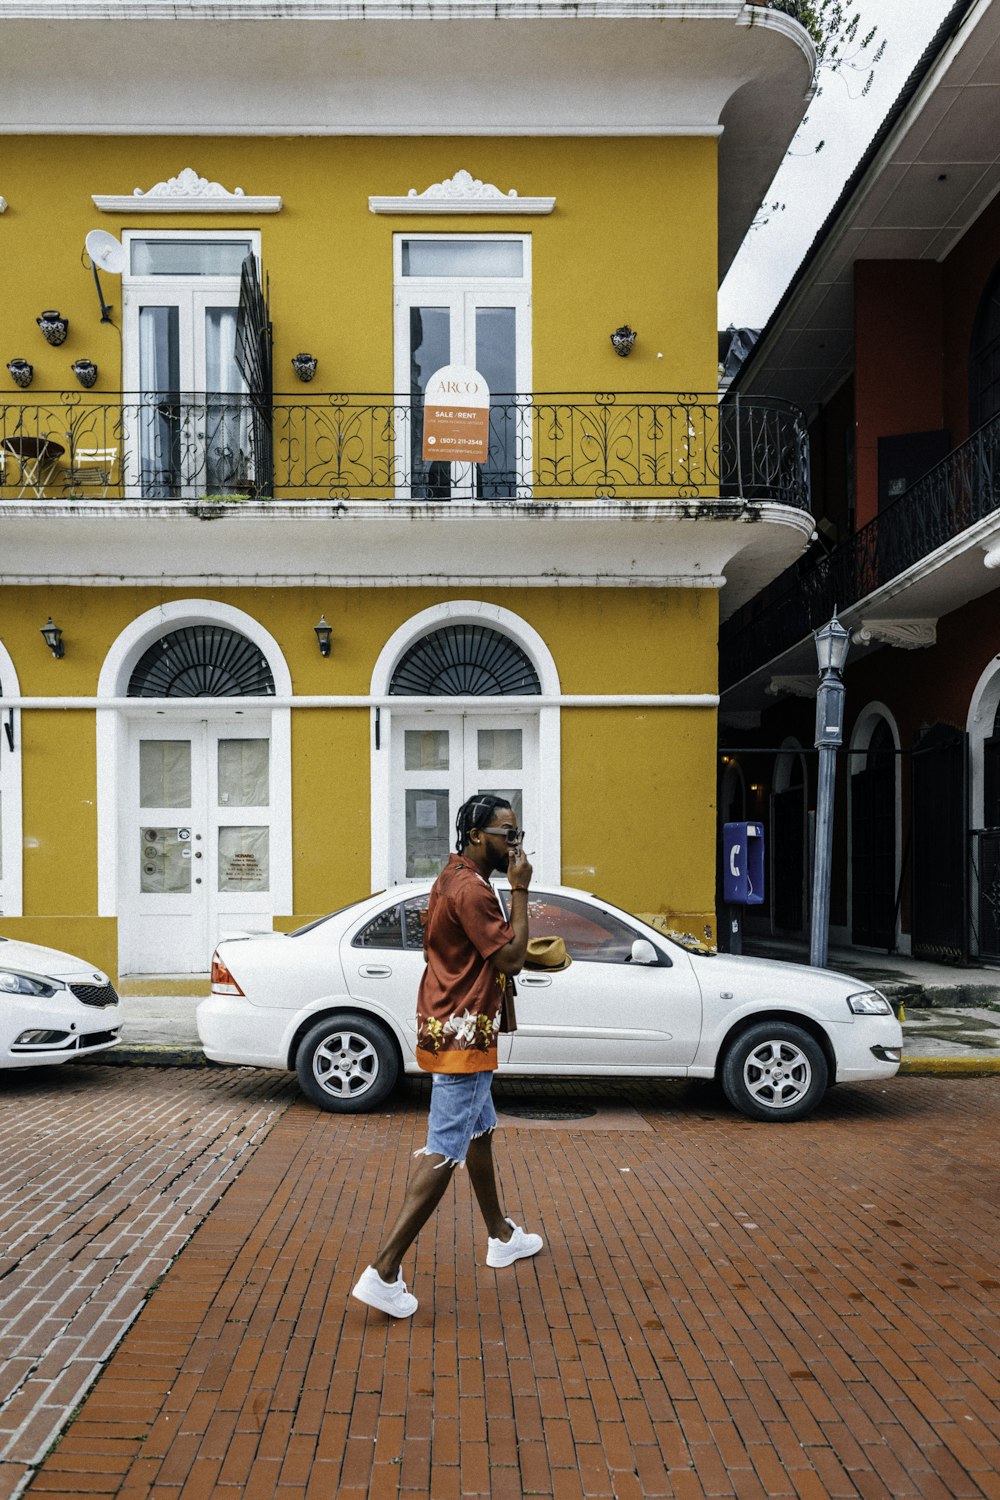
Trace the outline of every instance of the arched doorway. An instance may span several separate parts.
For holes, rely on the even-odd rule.
[[[286,691],[287,670],[265,632],[241,612],[205,603],[167,607],[129,628],[110,654],[101,678],[103,692],[135,702],[114,716],[118,722],[105,731],[116,769],[113,789],[114,837],[120,973],[180,975],[207,971],[214,944],[228,931],[270,931],[275,912],[291,910],[291,890],[287,710],[238,706],[240,699],[275,697],[277,675]]]
[[[891,951],[895,948],[897,868],[897,748],[892,726],[881,713],[870,713],[860,720],[850,758],[851,818],[851,938],[855,945]]]
[[[520,825],[527,830],[533,865],[543,878],[558,880],[559,710],[532,702],[542,694],[559,693],[554,665],[542,639],[512,612],[470,601],[430,609],[406,624],[383,649],[373,675],[372,695],[400,700],[375,710],[373,757],[373,884],[377,886],[430,878],[441,869],[454,845],[453,828],[459,806],[470,795],[488,791],[510,800]],[[492,700],[479,709],[475,698]]]
[[[806,769],[799,741],[786,741],[776,762],[772,803],[771,858],[773,927],[779,931],[799,934],[804,928],[806,862]]]

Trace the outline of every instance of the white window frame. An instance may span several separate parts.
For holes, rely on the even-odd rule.
[[[372,696],[387,697],[394,669],[408,648],[436,629],[449,624],[480,624],[502,632],[523,649],[537,670],[542,697],[559,697],[561,690],[554,658],[542,637],[526,621],[505,608],[472,600],[457,600],[430,607],[407,620],[386,642],[375,664],[371,684]],[[530,696],[510,696],[499,710],[495,701],[481,709],[484,715],[511,719],[534,717],[538,728],[537,775],[539,822],[537,830],[529,830],[529,847],[536,851],[532,861],[538,880],[558,884],[561,879],[561,710],[557,705],[535,706]],[[396,805],[392,775],[393,708],[383,707],[371,710],[370,739],[371,775],[371,881],[373,891],[389,887],[392,872],[392,846],[390,820]],[[412,720],[414,712],[425,712],[424,728],[434,728],[434,715],[453,716],[456,710],[454,698],[430,696],[419,701],[400,698],[398,718]]]
[[[241,275],[225,276],[132,275],[130,254],[135,241],[210,241],[249,242],[251,250],[260,261],[262,233],[258,230],[143,230],[125,230],[121,236],[127,262],[123,273],[122,364],[122,389],[127,403],[141,395],[140,376],[139,312],[144,301],[153,305],[172,305],[178,307],[180,344],[190,351],[191,368],[179,371],[179,391],[204,392],[204,378],[198,383],[196,363],[200,358],[204,377],[203,328],[198,326],[197,303],[235,307],[239,305]],[[127,419],[123,440],[122,472],[127,494],[139,495],[140,445]]]
[[[274,637],[250,615],[235,607],[212,600],[198,598],[167,602],[137,617],[119,635],[106,656],[98,681],[98,697],[125,698],[132,670],[149,646],[169,631],[195,624],[218,624],[248,637],[262,652],[270,665],[277,698],[291,699],[292,679],[284,655]],[[150,716],[149,701],[136,697],[134,708],[97,712],[98,915],[117,916],[119,899],[119,802],[125,788],[128,747],[128,720]],[[293,894],[291,763],[291,709],[275,706],[270,712],[272,803],[271,891],[275,916],[293,914]],[[239,719],[242,714],[239,698],[190,700],[188,706],[195,715],[200,708],[216,717],[221,709]],[[187,710],[181,704],[170,722]]]
[[[515,309],[516,360],[515,390],[524,393],[532,392],[532,237],[530,233],[410,233],[402,231],[393,235],[393,379],[396,404],[407,407],[410,401],[409,313],[412,306],[423,303],[431,305],[461,305],[464,325],[467,295],[481,300],[481,305],[512,305]],[[403,276],[403,244],[417,241],[450,242],[519,242],[522,247],[522,272],[517,277],[493,276]],[[518,444],[519,493],[527,497],[527,478],[531,469],[531,428]],[[409,426],[404,420],[397,421],[397,442],[405,453],[407,470],[409,466]],[[467,483],[468,465],[452,465],[453,485],[461,491]],[[409,485],[397,489],[397,499],[409,499]],[[452,349],[452,363],[465,363],[465,357]]]

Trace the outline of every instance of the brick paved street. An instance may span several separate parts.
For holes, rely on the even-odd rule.
[[[348,1292],[398,1201],[413,1149],[422,1143],[423,1087],[410,1084],[392,1108],[373,1117],[333,1118],[297,1101],[279,1119],[143,1309],[72,1424],[31,1483],[29,1494],[140,1497],[387,1497],[650,1496],[947,1497],[1000,1497],[1000,1359],[996,1141],[1000,1124],[1000,1079],[906,1079],[834,1090],[815,1119],[790,1128],[750,1124],[723,1107],[711,1090],[683,1085],[551,1086],[545,1096],[563,1102],[580,1092],[607,1102],[584,1126],[508,1121],[497,1150],[508,1207],[548,1236],[547,1253],[503,1272],[490,1271],[464,1176],[405,1266],[422,1305],[412,1323],[392,1323],[348,1300]],[[183,1074],[175,1089],[200,1108],[215,1089],[222,1098],[251,1074]]]
[[[233,1179],[293,1093],[283,1076],[151,1069],[69,1067],[0,1074],[0,1332],[0,1496],[12,1495],[45,1452],[142,1306],[144,1298]]]

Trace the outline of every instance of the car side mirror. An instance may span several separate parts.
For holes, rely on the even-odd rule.
[[[659,961],[659,956],[653,944],[646,939],[638,938],[633,941],[630,957],[630,962],[642,965],[657,965]]]

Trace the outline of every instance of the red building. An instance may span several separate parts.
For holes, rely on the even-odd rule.
[[[722,633],[721,818],[764,819],[769,833],[769,898],[754,920],[759,930],[781,935],[807,932],[816,759],[813,749],[816,660],[811,633],[837,611],[853,637],[846,673],[846,723],[837,784],[831,939],[942,961],[1000,961],[1000,162],[1000,0],[960,0],[946,18],[850,180],[728,393],[730,403],[761,392],[795,399],[809,411],[816,537],[807,555],[725,623]]]

